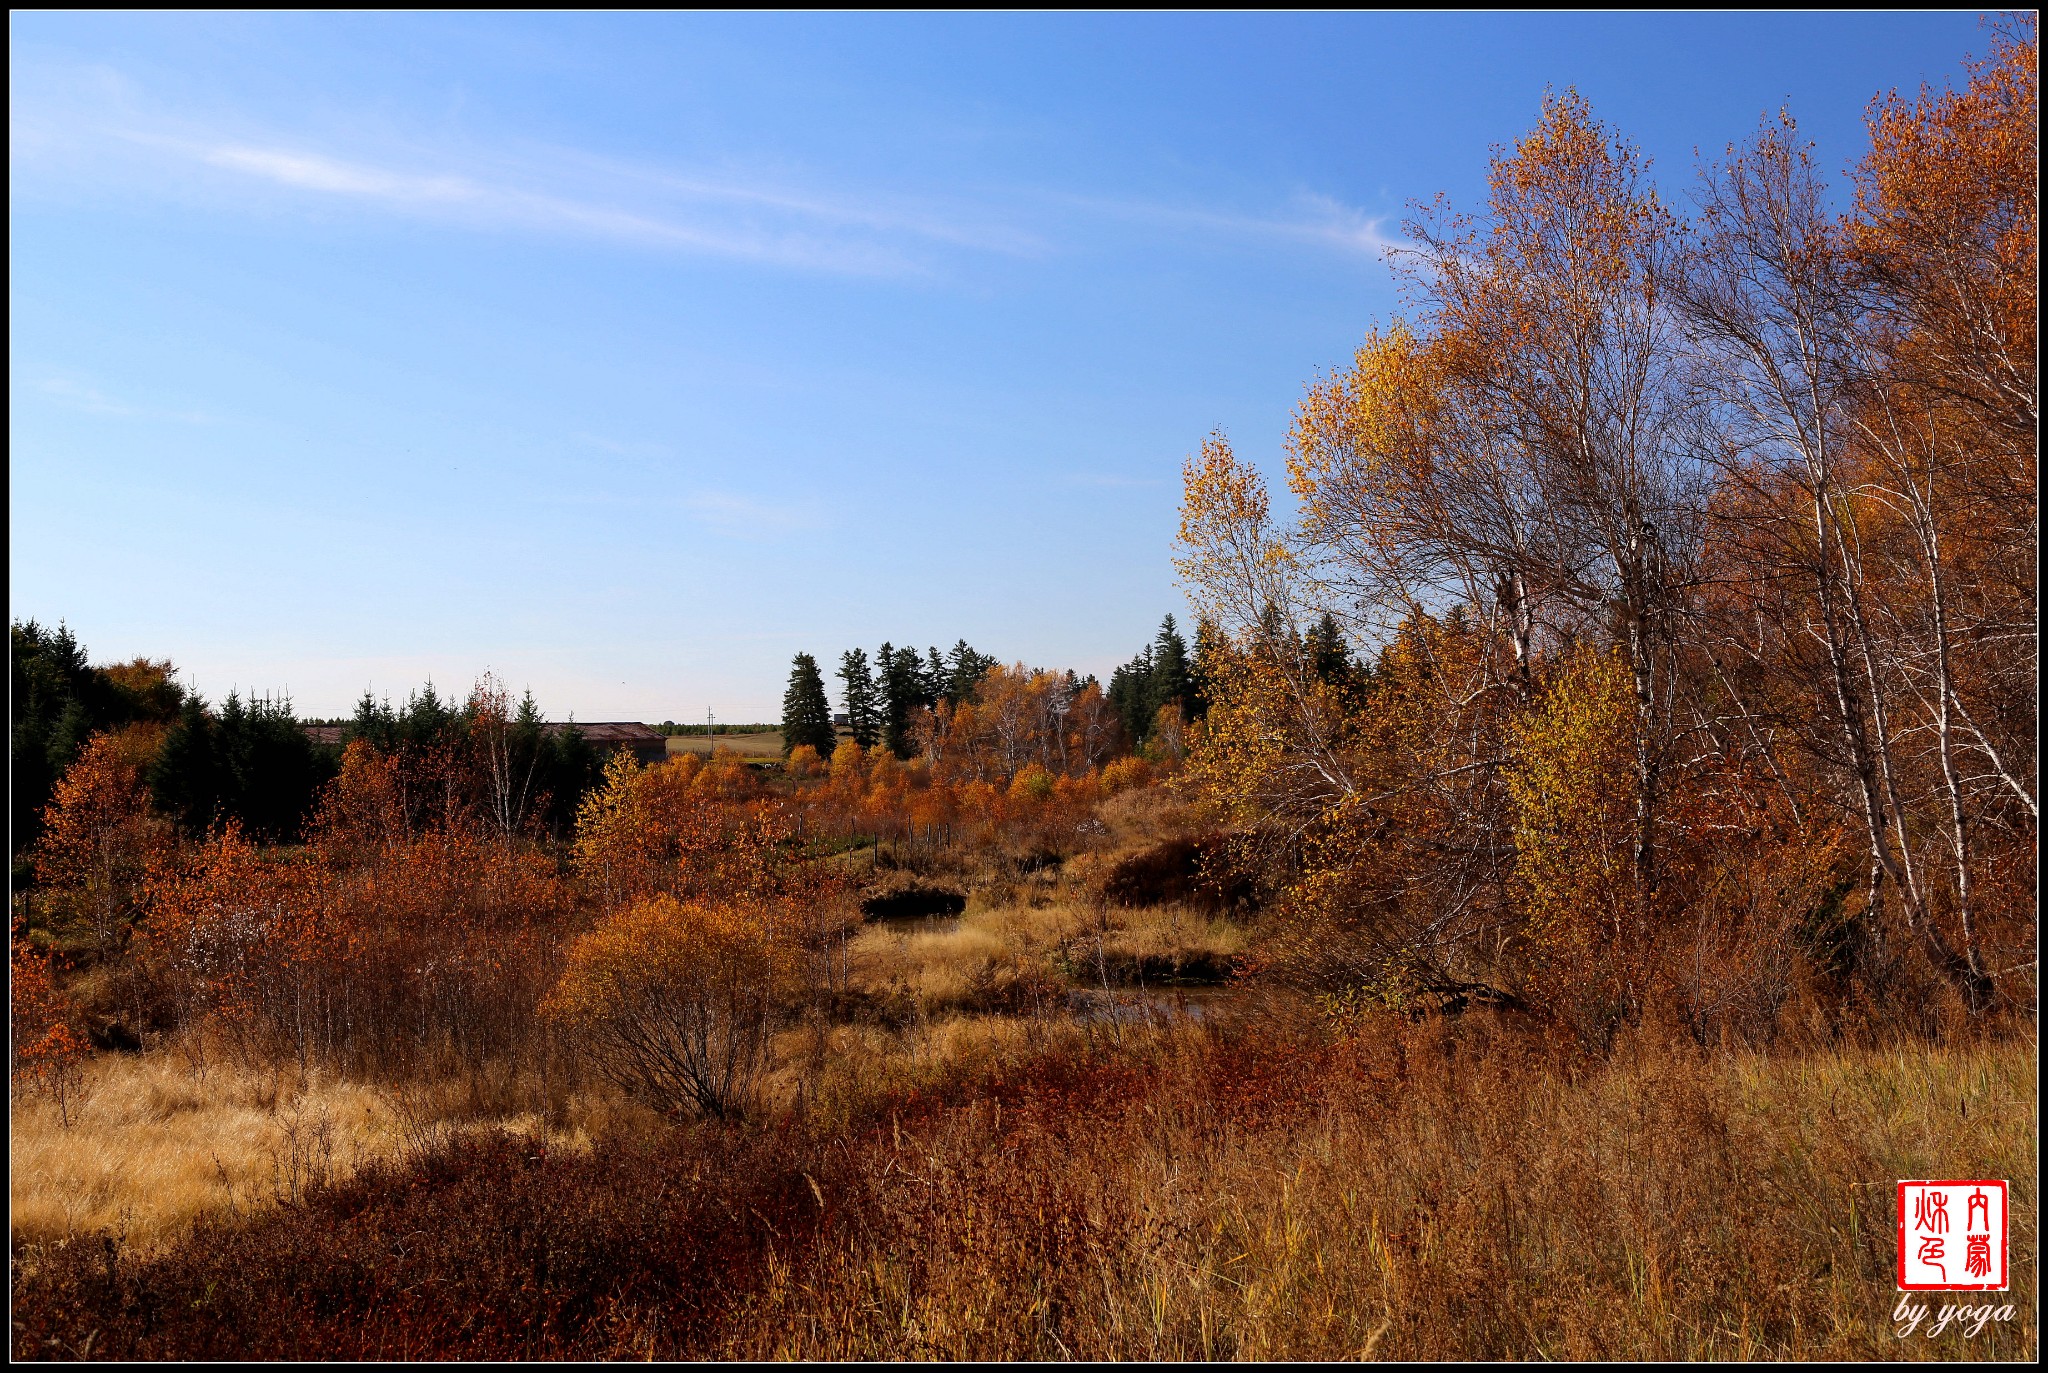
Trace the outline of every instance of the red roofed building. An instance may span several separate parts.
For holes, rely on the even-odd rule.
[[[576,727],[590,744],[601,753],[630,749],[641,764],[648,765],[663,761],[667,756],[667,738],[646,724],[637,722],[596,722],[592,723],[578,723]],[[551,724],[545,727],[551,732],[559,731],[567,726]]]

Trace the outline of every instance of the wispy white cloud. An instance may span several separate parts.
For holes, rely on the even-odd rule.
[[[285,186],[328,193],[365,196],[401,202],[422,203],[460,203],[480,200],[487,192],[462,178],[409,176],[376,168],[349,164],[316,154],[243,146],[180,145],[168,140],[150,139],[146,141],[177,147],[213,166],[257,176]]]
[[[1391,216],[1373,215],[1323,194],[1302,192],[1279,212],[1259,213],[1198,207],[1161,201],[1058,194],[1052,198],[1086,212],[1185,232],[1206,233],[1230,237],[1288,241],[1376,258],[1408,245],[1387,229]]]
[[[253,196],[311,205],[346,206],[488,230],[539,231],[778,266],[854,275],[925,275],[940,269],[942,252],[1033,254],[1046,249],[1041,239],[988,209],[868,187],[828,190],[791,184],[785,175],[694,175],[558,147],[466,144],[352,133],[346,140],[284,134],[233,115],[191,113],[156,101],[123,74],[105,67],[66,70],[16,67],[10,105],[11,174],[17,188],[83,184],[148,189],[214,203],[247,203]]]
[[[1405,240],[1386,231],[1391,216],[1370,214],[1321,194],[1305,192],[1296,197],[1300,213],[1294,217],[1264,222],[1262,227],[1268,232],[1321,242],[1353,251],[1379,256],[1390,250],[1398,251],[1409,246]]]
[[[237,114],[172,108],[114,69],[31,66],[13,68],[10,116],[11,173],[16,187],[80,183],[118,186],[125,194],[148,189],[211,203],[346,207],[481,230],[549,233],[794,269],[858,276],[930,276],[961,254],[1037,258],[1074,245],[1104,219],[1137,222],[1176,234],[1283,242],[1374,257],[1401,244],[1379,217],[1318,193],[1304,193],[1272,211],[1230,209],[1022,187],[920,193],[877,186],[810,186],[789,171],[703,173],[555,146],[468,143],[364,132],[374,121],[324,136],[281,133]]]
[[[577,153],[576,160],[586,166],[684,198],[793,214],[817,222],[908,234],[921,239],[978,250],[1026,255],[1042,252],[1048,245],[1041,235],[987,210],[949,204],[943,212],[897,198],[820,196],[769,185],[756,185],[712,178],[686,176]]]
[[[33,389],[67,408],[84,412],[138,419],[200,425],[215,423],[214,418],[202,412],[178,410],[132,403],[110,395],[89,384],[65,376],[47,376],[31,381]]]
[[[810,204],[800,198],[732,190],[719,196],[699,191],[697,204],[631,203],[630,187],[579,189],[550,182],[577,179],[538,164],[480,174],[416,171],[282,145],[196,142],[128,132],[122,136],[168,149],[203,165],[287,190],[372,204],[395,212],[459,221],[478,228],[539,230],[781,266],[859,275],[897,275],[927,270],[917,250],[919,237],[987,249],[965,230],[923,234],[912,221]],[[756,207],[752,214],[719,213],[719,204]]]

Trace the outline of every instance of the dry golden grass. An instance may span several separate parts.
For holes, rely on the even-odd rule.
[[[299,1197],[312,1185],[342,1179],[366,1164],[434,1145],[455,1131],[499,1129],[546,1138],[551,1148],[583,1150],[594,1137],[622,1128],[646,1128],[645,1112],[601,1092],[576,1092],[557,1110],[545,1113],[508,1100],[499,1110],[479,1109],[475,1082],[452,1081],[391,1088],[347,1082],[286,1067],[257,1071],[228,1061],[205,1063],[171,1049],[136,1055],[101,1054],[89,1062],[83,1099],[70,1104],[68,1126],[52,1101],[26,1094],[12,1103],[10,1141],[11,1236],[16,1245],[32,1245],[103,1232],[144,1251],[173,1239],[197,1219],[220,1213],[243,1213]]]
[[[2036,1348],[2034,1050],[2032,1043],[1762,1058],[1633,1045],[1605,1065],[1561,1065],[1457,1045],[1425,1028],[1391,1058],[1399,1081],[1334,1087],[1308,1112],[1235,1124],[1193,1076],[1199,1055],[1159,1054],[1151,1088],[1101,1119],[1009,1130],[983,1110],[900,1140],[896,1164],[917,1186],[873,1189],[866,1229],[780,1269],[727,1352],[795,1358],[1244,1358],[1583,1359],[2032,1357]],[[2013,1181],[2014,1274],[2011,1321],[1902,1340],[1893,1333],[1889,1191],[1898,1176],[2001,1176]]]
[[[1005,941],[990,929],[962,922],[950,928],[906,929],[882,925],[868,927],[855,937],[850,953],[857,985],[876,991],[906,988],[927,1013],[964,1000],[976,976],[1006,954]]]
[[[180,1055],[102,1055],[89,1066],[88,1094],[65,1127],[54,1105],[35,1097],[14,1102],[10,1143],[10,1193],[13,1240],[30,1244],[103,1230],[145,1249],[174,1236],[200,1216],[300,1195],[309,1183],[346,1173],[366,1160],[396,1155],[404,1147],[404,1125],[390,1098],[372,1088],[281,1073],[255,1073],[216,1064],[201,1076]]]
[[[1073,1048],[1087,1036],[1086,1027],[1067,1019],[949,1014],[896,1029],[871,1025],[834,1025],[821,1032],[790,1031],[776,1041],[777,1069],[770,1075],[767,1094],[776,1109],[794,1109],[815,1127],[829,1132],[856,1119],[875,1102],[935,1090],[952,1083],[990,1078],[1005,1066],[1057,1048]]]
[[[528,1084],[501,1085],[481,1099],[477,1082],[450,1079],[395,1088],[348,1083],[287,1068],[259,1071],[166,1049],[142,1055],[100,1055],[88,1067],[88,1092],[64,1127],[54,1104],[28,1096],[14,1104],[10,1157],[14,1241],[31,1245],[90,1232],[106,1231],[141,1249],[158,1245],[204,1215],[263,1206],[461,1129],[500,1128],[547,1135],[553,1148],[586,1149],[594,1136],[653,1133],[658,1127],[650,1113],[597,1086],[578,1091],[543,1114]],[[905,991],[915,1007],[916,1021],[902,1028],[839,1026],[780,1035],[767,1100],[775,1106],[828,1101],[839,1112],[873,1096],[981,1071],[1006,1052],[1040,1049],[1061,1028],[1014,1017],[959,1013],[1020,969],[1049,980],[1050,956],[1101,917],[1078,905],[988,908],[926,930],[874,925],[859,934],[851,953],[856,985],[873,992]],[[1148,949],[1164,947],[1201,925],[1168,912],[1111,912],[1110,938]]]
[[[857,935],[849,954],[856,985],[869,992],[906,991],[926,1017],[973,1005],[995,976],[1051,975],[1055,966],[1065,965],[1075,980],[1086,984],[1105,974],[1113,980],[1128,982],[1130,969],[1197,963],[1221,964],[1243,949],[1247,934],[1238,924],[1175,906],[1121,910],[1057,901],[1048,904],[972,907],[956,921],[870,925]]]
[[[1227,959],[1245,949],[1245,928],[1231,921],[1174,905],[1109,911],[1102,936],[1103,950],[1112,957],[1165,961],[1201,958]]]
[[[1059,942],[1080,928],[1083,917],[1067,907],[1006,906],[992,909],[971,909],[958,920],[870,924],[857,935],[849,952],[855,986],[872,993],[906,992],[921,1013],[927,1017],[969,1004],[995,973],[1046,964]]]
[[[1385,1022],[1334,1045],[1292,1041],[1277,1022],[1247,1021],[1225,1034],[1186,1024],[1115,1029],[1059,1017],[943,1015],[903,1026],[821,1025],[782,1034],[772,1094],[807,1124],[790,1139],[835,1142],[792,1167],[853,1160],[778,1237],[763,1280],[694,1355],[822,1358],[1406,1358],[1410,1359],[2031,1358],[2037,1346],[2036,1044],[2030,1039],[1781,1053],[1705,1052],[1656,1030],[1633,1031],[1606,1060],[1575,1057],[1513,1021]],[[159,1248],[198,1214],[270,1204],[309,1180],[308,1121],[330,1121],[324,1150],[336,1171],[404,1148],[429,1118],[446,1134],[483,1120],[474,1084],[451,1082],[398,1094],[214,1068],[202,1080],[174,1054],[99,1062],[92,1097],[69,1131],[33,1102],[17,1110],[13,1160],[17,1242],[111,1228],[139,1249]],[[2012,1180],[2013,1240],[2012,1320],[1900,1340],[1893,1331],[1891,1189],[1897,1177],[1997,1176]],[[661,1131],[627,1106],[598,1102],[553,1112],[550,1147]],[[958,961],[1003,939],[984,927],[951,945]],[[668,1326],[640,1310],[650,1353]],[[538,1132],[540,1118],[513,1114],[494,1122]],[[1036,939],[1063,928],[1036,911]]]
[[[1169,839],[1182,837],[1199,829],[1203,818],[1199,807],[1186,796],[1173,788],[1165,786],[1145,786],[1123,792],[1102,802],[1095,816],[1107,831],[1111,847],[1123,853],[1136,852]]]

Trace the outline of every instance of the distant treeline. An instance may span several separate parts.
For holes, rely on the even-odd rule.
[[[300,721],[287,697],[229,695],[216,705],[177,683],[168,659],[93,666],[66,626],[48,629],[31,620],[11,625],[12,713],[10,852],[22,856],[40,833],[41,815],[85,740],[98,733],[129,732],[157,811],[194,835],[231,821],[265,842],[298,842],[347,744],[358,739],[443,781],[441,800],[480,789],[448,780],[464,770],[495,775],[493,808],[517,810],[500,820],[564,833],[602,766],[599,754],[574,726],[551,730],[529,694],[515,706],[487,681],[465,701],[442,697],[430,682],[397,705],[366,692],[351,717]],[[710,726],[666,721],[655,728],[670,737],[783,731],[786,749],[808,744],[829,756],[838,740],[834,713],[843,716],[856,743],[910,756],[912,724],[922,712],[967,703],[998,660],[959,640],[949,653],[883,644],[872,657],[860,648],[842,653],[837,674],[841,710],[835,713],[817,660],[797,654],[782,721]],[[1202,718],[1207,704],[1202,669],[1206,626],[1191,653],[1170,615],[1153,641],[1113,674],[1105,696],[1132,748],[1145,746],[1164,707],[1175,706],[1184,722]],[[338,745],[309,738],[309,723],[341,727]],[[1093,677],[1068,673],[1065,698],[1099,686]],[[1332,625],[1321,643],[1326,655],[1345,654]],[[502,778],[517,774],[510,802]]]
[[[11,624],[11,772],[10,853],[23,855],[40,835],[43,810],[86,741],[99,733],[126,733],[138,756],[156,809],[195,832],[232,817],[253,835],[275,839],[295,838],[312,808],[317,791],[336,773],[338,755],[311,742],[284,698],[229,696],[216,708],[175,682],[171,662],[138,658],[123,664],[93,666],[66,626],[48,629],[33,621]],[[30,875],[16,862],[17,883]]]
[[[432,810],[444,825],[460,813],[511,834],[539,829],[560,838],[570,831],[584,796],[601,779],[604,757],[573,722],[553,729],[529,691],[514,705],[500,684],[486,674],[463,702],[439,696],[431,682],[409,694],[400,709],[366,691],[342,732],[342,748],[360,739],[399,763],[399,776],[406,784],[407,822],[416,828],[427,823]]]
[[[862,648],[843,652],[837,676],[841,684],[842,713],[855,741],[865,750],[881,745],[903,758],[910,755],[909,725],[918,711],[969,699],[982,677],[999,662],[960,639],[948,654],[932,645],[923,656],[913,647],[883,643],[872,660]],[[834,718],[817,660],[805,652],[795,656],[784,703],[784,751],[807,745],[826,755],[836,746]]]
[[[880,746],[904,758],[911,754],[911,725],[921,711],[973,701],[980,682],[1000,660],[974,649],[963,638],[946,654],[932,646],[922,657],[915,649],[884,643],[872,659],[858,647],[842,653],[838,670],[840,715],[864,750]],[[1208,706],[1201,664],[1202,646],[1214,629],[1203,625],[1192,653],[1169,613],[1154,640],[1114,673],[1105,695],[1131,748],[1142,748],[1153,733],[1161,708],[1175,706],[1184,722],[1201,718]],[[828,755],[835,746],[834,715],[822,673],[814,656],[802,652],[795,657],[784,703],[784,752],[807,744]],[[1099,684],[1093,675],[1082,676],[1068,671],[1066,691],[1069,698]],[[1345,652],[1333,626],[1329,628],[1334,653]]]
[[[348,744],[360,739],[401,764],[401,774],[420,783],[409,789],[409,807],[469,807],[503,824],[565,834],[585,793],[602,774],[602,757],[575,726],[552,730],[529,694],[515,706],[488,678],[464,702],[441,697],[430,682],[397,707],[366,692],[352,717],[302,722],[286,697],[229,695],[216,706],[175,681],[171,661],[143,659],[95,667],[65,625],[50,630],[33,621],[12,623],[10,635],[12,693],[10,843],[17,886],[33,879],[25,859],[41,832],[43,812],[85,742],[97,734],[118,733],[140,766],[155,811],[190,835],[201,835],[231,820],[259,842],[299,842]],[[342,726],[339,744],[316,742],[306,730],[313,723]]]

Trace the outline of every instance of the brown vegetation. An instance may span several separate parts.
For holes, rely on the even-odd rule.
[[[1303,403],[1292,468],[1303,524],[1277,531],[1262,482],[1218,440],[1189,468],[1182,565],[1204,606],[1197,711],[1162,705],[1139,757],[1096,686],[1017,665],[919,713],[891,748],[795,749],[779,771],[719,747],[645,766],[615,754],[565,835],[546,820],[514,735],[539,727],[486,680],[463,733],[351,743],[299,843],[163,823],[138,780],[146,728],[95,735],[54,789],[12,947],[12,1353],[47,1358],[2033,1358],[2037,1348],[2032,323],[2032,29],[2006,31],[1965,92],[1881,104],[1850,221],[1816,220],[1817,183],[1782,129],[1710,170],[1692,237],[1662,209],[1639,161],[1567,94],[1496,168],[1487,222],[1431,220],[1410,265],[1427,317],[1381,335]],[[2010,1178],[2014,1255],[2010,1318],[1901,1339],[1889,1323],[1897,1178]],[[1823,304],[1830,348],[1797,396],[1758,385],[1787,356],[1744,324]],[[1386,615],[1370,662],[1354,662],[1333,617]]]
[[[1328,1358],[2031,1357],[2033,1266],[2016,1268],[2014,1320],[1902,1343],[1891,1331],[1889,1178],[1950,1170],[2015,1179],[2015,1235],[2035,1226],[2032,1044],[1838,1048],[1798,1058],[1717,1055],[1645,1034],[1596,1064],[1515,1031],[1393,1021],[1306,1042],[1195,1029],[1127,1032],[1120,1042],[1062,1032],[864,1099],[859,1113],[764,1133],[697,1126],[579,1154],[506,1134],[453,1143],[411,1163],[376,1166],[253,1221],[215,1221],[169,1252],[130,1258],[86,1240],[44,1252],[17,1283],[16,1354],[127,1357],[361,1357]]]

